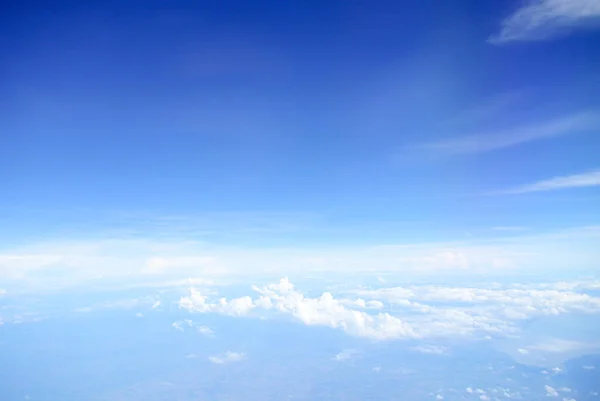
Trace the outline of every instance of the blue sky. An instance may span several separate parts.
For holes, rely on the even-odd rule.
[[[352,264],[357,269],[394,270],[409,265],[416,270],[438,267],[491,269],[564,268],[568,263],[594,270],[598,262],[599,204],[600,51],[599,6],[592,0],[546,0],[531,2],[472,1],[336,2],[209,2],[164,6],[148,2],[100,3],[87,7],[59,2],[35,9],[16,6],[2,14],[2,56],[0,130],[0,272],[12,281],[43,274],[42,267],[61,282],[81,274],[87,277],[105,276],[110,266],[129,266],[123,274],[205,268],[204,273],[246,271],[255,265],[277,273],[288,263],[301,270],[309,263],[325,270]]]

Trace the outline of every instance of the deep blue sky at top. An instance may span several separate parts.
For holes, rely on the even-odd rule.
[[[597,223],[597,199],[589,188],[573,193],[489,197],[482,193],[597,168],[598,136],[594,132],[544,140],[489,152],[447,157],[424,156],[415,151],[421,144],[461,136],[507,131],[600,106],[600,41],[598,32],[580,32],[555,40],[494,45],[486,41],[521,3],[509,1],[417,1],[293,1],[103,2],[83,4],[55,2],[51,5],[3,7],[0,23],[0,205],[5,231],[30,232],[60,224],[68,216],[84,219],[93,211],[132,213],[138,211],[164,215],[228,211],[307,212],[324,213],[337,222],[398,220],[433,221],[438,225],[542,225],[554,220],[560,227]]]

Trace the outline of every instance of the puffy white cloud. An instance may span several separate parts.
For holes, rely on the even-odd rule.
[[[248,296],[229,300],[222,298],[217,302],[212,302],[198,291],[192,289],[189,295],[181,298],[179,304],[181,308],[196,312],[205,313],[212,312],[238,316],[245,315],[258,308],[264,310],[271,310],[290,315],[300,321],[308,325],[315,325],[326,326],[340,329],[352,335],[382,340],[397,338],[417,338],[421,336],[408,323],[387,313],[381,313],[374,315],[347,307],[348,302],[343,302],[334,298],[331,293],[326,292],[317,298],[310,298],[295,290],[294,285],[285,277],[278,284],[271,284],[260,288],[255,286],[252,288],[261,295],[254,300]]]
[[[558,35],[565,34],[576,28],[598,26],[600,18],[600,3],[596,0],[529,0],[525,5],[518,9],[503,21],[501,31],[496,35],[490,37],[489,41],[496,44],[514,41],[527,41],[548,39]]]
[[[559,396],[558,391],[554,388],[548,385],[544,385],[547,396],[553,397],[557,397]]]
[[[208,337],[212,337],[215,334],[213,330],[206,326],[205,326],[202,325],[197,327],[197,331],[201,334]]]
[[[209,361],[216,364],[224,364],[242,361],[247,356],[243,353],[228,351],[223,354],[209,357]]]

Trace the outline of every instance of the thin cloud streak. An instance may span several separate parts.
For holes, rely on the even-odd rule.
[[[496,192],[496,194],[519,194],[535,192],[558,190],[570,188],[577,188],[599,186],[600,184],[600,170],[567,176],[562,176],[540,181],[530,184],[503,191]]]
[[[426,143],[418,146],[422,150],[433,153],[447,155],[458,155],[482,153],[511,147],[525,143],[544,139],[572,134],[596,127],[600,120],[597,113],[587,112],[582,112],[549,121],[545,123],[516,128],[511,130],[488,134],[469,135],[435,142]]]
[[[547,40],[559,36],[563,36],[578,28],[595,27],[600,26],[600,3],[596,0],[532,0],[502,21],[500,33],[490,36],[488,42],[492,44],[502,44],[515,41],[534,41]]]

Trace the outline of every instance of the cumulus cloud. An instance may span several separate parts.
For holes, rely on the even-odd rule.
[[[552,397],[557,397],[559,396],[558,391],[554,388],[548,385],[543,386],[545,387],[546,395]]]
[[[597,27],[600,23],[600,3],[596,0],[529,0],[526,4],[502,21],[502,26],[499,33],[488,38],[490,43],[499,44],[514,41],[525,41],[544,40],[568,33],[575,29],[585,27]]]
[[[352,335],[377,339],[408,338],[417,338],[421,336],[412,327],[404,321],[387,313],[381,313],[374,315],[345,306],[346,302],[342,302],[334,298],[331,293],[326,292],[317,298],[310,298],[295,290],[294,285],[285,277],[276,284],[272,284],[262,287],[253,287],[254,291],[261,295],[257,298],[253,299],[248,296],[228,300],[222,297],[218,302],[213,302],[196,290],[192,289],[189,295],[180,299],[179,306],[190,311],[204,313],[212,312],[240,316],[245,315],[257,309],[264,310],[270,310],[289,315],[307,325],[314,325],[325,326],[340,329]]]
[[[209,357],[209,361],[216,364],[224,364],[242,361],[246,358],[246,355],[243,353],[228,351],[223,354]]]
[[[579,174],[564,176],[562,176],[540,181],[506,190],[496,192],[499,194],[518,194],[534,192],[548,191],[574,188],[591,187],[600,185],[600,170],[597,171],[587,172]]]

